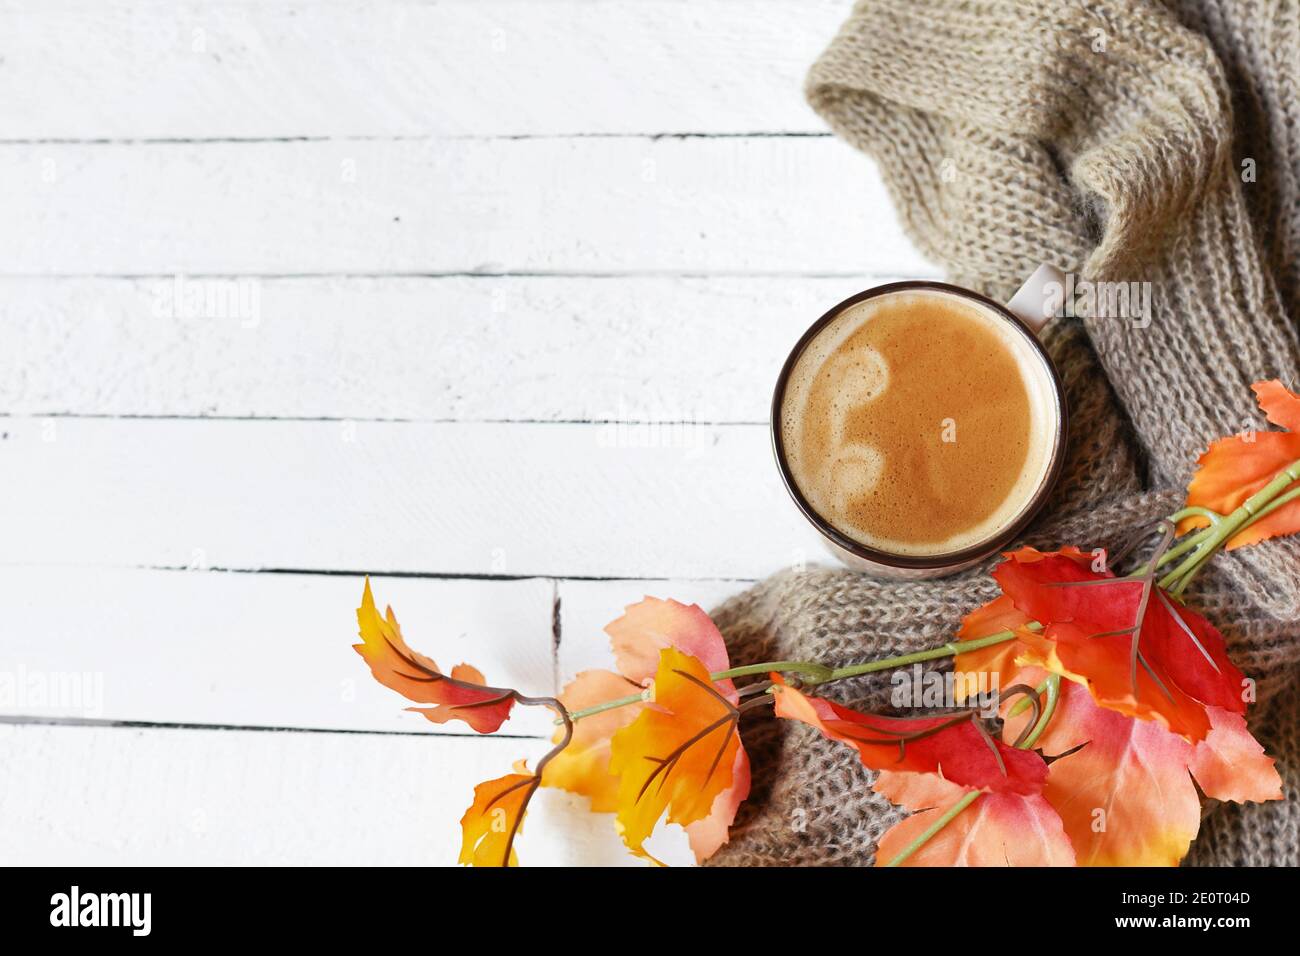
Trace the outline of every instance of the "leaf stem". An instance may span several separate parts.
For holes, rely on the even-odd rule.
[[[1176,559],[1190,550],[1197,547],[1210,537],[1217,525],[1222,521],[1223,517],[1211,511],[1211,525],[1193,534],[1188,535],[1159,557],[1156,562],[1157,569]],[[1182,511],[1166,519],[1176,526],[1185,516]],[[1135,570],[1135,574],[1141,572],[1146,565]]]
[[[629,705],[635,703],[644,702],[646,698],[646,693],[642,692],[637,694],[615,699],[587,708],[569,713],[569,720],[575,721]],[[563,721],[557,720],[557,725]]]
[[[898,656],[834,669],[826,680],[818,683],[841,680],[912,664],[970,652],[1009,641],[1016,637],[1016,630],[1005,630],[985,637],[969,640],[948,642],[931,649]],[[1026,627],[1037,632],[1043,628],[1038,622],[1029,622]]]
[[[1032,702],[1027,698],[1021,698],[1008,710],[1007,717],[1013,717],[1017,716],[1030,706]],[[1048,680],[1045,679],[1034,688],[1039,695],[1043,694],[1047,690]]]
[[[1045,680],[1047,697],[1042,713],[1032,731],[1020,745],[1022,749],[1031,749],[1041,735],[1045,731],[1053,716],[1059,699],[1061,677],[1057,674],[1052,674]]]
[[[776,661],[742,666],[714,673],[709,676],[713,681],[773,672],[784,673],[799,673],[809,675],[812,683],[819,683],[828,678],[832,671],[830,667],[811,661]]]
[[[1171,593],[1176,596],[1184,591],[1208,560],[1241,530],[1283,504],[1295,499],[1290,496],[1300,489],[1287,490],[1292,483],[1300,480],[1300,458],[1278,472],[1271,481],[1218,523],[1210,526],[1209,532],[1190,555],[1172,571],[1160,580],[1160,587],[1167,589],[1173,587]],[[1273,507],[1269,507],[1280,495],[1288,500]]]

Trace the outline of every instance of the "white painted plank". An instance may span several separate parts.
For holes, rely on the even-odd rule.
[[[19,566],[0,574],[0,605],[6,609],[0,637],[0,717],[473,734],[461,724],[436,725],[405,709],[412,703],[377,683],[351,645],[357,642],[355,611],[362,593],[363,579],[349,576],[257,575],[196,571],[163,571]],[[380,609],[392,604],[409,644],[449,668],[465,660],[477,666],[489,681],[545,695],[554,687],[552,624],[553,586],[549,581],[430,580],[380,577],[371,582]],[[502,732],[542,736],[551,734],[550,713],[521,707]]]
[[[0,761],[7,781],[0,791],[0,858],[10,865],[454,865],[460,848],[459,818],[471,801],[474,784],[508,773],[515,759],[535,759],[547,749],[542,741],[441,736],[402,737],[350,734],[0,725]],[[545,789],[536,796],[517,847],[522,865],[636,865],[615,834],[611,816],[589,814],[583,799]],[[653,849],[677,864],[690,861],[683,834],[674,827],[654,836]]]
[[[145,138],[805,131],[825,128],[801,99],[802,76],[848,12],[848,0],[623,0],[617,3],[582,0],[458,0],[454,2],[193,2],[105,0],[43,0],[0,8],[0,97],[7,105],[0,122],[2,138]]]
[[[594,577],[758,578],[819,551],[815,538],[790,501],[773,464],[767,426],[388,423],[14,418],[0,421],[0,563],[12,565],[81,563],[91,565],[423,572]]]
[[[558,650],[558,671],[561,684],[567,683],[580,671],[590,669],[615,669],[614,659],[604,627],[622,614],[625,608],[649,596],[700,605],[707,613],[727,598],[745,589],[752,582],[740,581],[663,580],[659,581],[613,580],[607,581],[561,580],[557,582],[561,616],[561,638]]]
[[[465,140],[119,144],[13,144],[0,146],[0,203],[7,227],[0,234],[0,262],[6,275],[80,274],[529,273],[644,273],[911,274],[931,269],[904,237],[877,171],[866,158],[835,138],[742,138],[700,139],[594,138],[527,140]]]
[[[835,302],[888,278],[574,278],[570,277],[181,279],[1,279],[0,291],[0,413],[29,415],[59,414],[440,420],[539,420],[759,422],[767,420],[772,385],[788,351],[806,327]],[[219,314],[197,304],[227,293],[248,307]],[[165,303],[194,296],[195,309],[172,314]]]

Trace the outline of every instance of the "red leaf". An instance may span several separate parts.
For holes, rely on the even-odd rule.
[[[1209,622],[1154,587],[1141,620],[1138,649],[1146,665],[1134,667],[1132,657],[1133,635],[1129,632],[1136,622],[1142,591],[1142,582],[1117,579],[1110,572],[1096,573],[1076,553],[1044,553],[1022,547],[994,570],[994,577],[1019,610],[1045,625],[1040,645],[1059,660],[1059,668],[1043,658],[1035,662],[1086,680],[1096,699],[1105,706],[1145,719],[1157,719],[1173,730],[1195,740],[1203,739],[1211,726],[1204,707],[1213,705],[1239,714],[1245,711],[1243,674],[1230,662],[1222,636]],[[1065,582],[1114,581],[1106,585],[1059,586]]]
[[[809,724],[829,738],[855,747],[865,765],[871,769],[932,773],[961,786],[995,792],[1034,794],[1041,792],[1048,770],[1041,757],[1032,751],[1015,749],[986,734],[971,713],[917,718],[894,718],[860,713],[824,699],[807,696],[788,686],[774,673],[775,714]]]
[[[954,657],[954,670],[959,678],[954,685],[958,700],[964,700],[969,684],[964,675],[976,676],[981,673],[996,675],[997,683],[993,687],[1006,687],[1016,683],[1015,677],[1022,668],[1015,660],[1024,650],[1020,640],[1013,639],[986,647],[960,653]],[[1032,634],[1024,629],[1033,619],[1016,607],[1008,595],[1000,595],[991,601],[967,614],[963,619],[958,634],[958,642],[972,641],[1009,630],[1021,635]]]

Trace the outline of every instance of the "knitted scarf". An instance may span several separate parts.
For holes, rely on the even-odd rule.
[[[1067,389],[1072,437],[1065,471],[1051,502],[1024,540],[1043,548],[1112,546],[1180,507],[1198,455],[1213,438],[1267,425],[1255,407],[1251,382],[1271,377],[1300,388],[1300,187],[1300,4],[1289,0],[862,0],[808,76],[807,99],[838,135],[874,159],[910,236],[956,282],[1004,301],[1039,262],[1051,262],[1085,280],[1151,282],[1151,323],[1115,318],[1056,318],[1044,335]],[[1211,806],[1186,862],[1204,865],[1300,864],[1300,698],[1294,684],[1300,659],[1300,542],[1291,537],[1217,555],[1190,594],[1190,603],[1221,627],[1236,663],[1259,683],[1250,728],[1277,762],[1289,799],[1265,804]],[[736,664],[802,658],[845,663],[915,651],[952,639],[962,616],[996,594],[989,563],[956,577],[924,583],[891,583],[832,568],[781,572],[714,611]],[[826,740],[806,726],[765,716],[742,726],[756,768],[753,792],[716,864],[872,864],[876,840],[904,814],[870,790],[871,775],[850,748]],[[879,676],[836,685],[830,696],[861,709],[888,710],[888,679]]]

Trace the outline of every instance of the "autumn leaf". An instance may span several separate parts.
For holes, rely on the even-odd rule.
[[[485,686],[483,675],[470,665],[462,663],[453,668],[450,675],[444,675],[434,661],[411,650],[403,639],[392,607],[387,608],[386,617],[380,617],[367,579],[357,617],[362,643],[352,646],[366,662],[377,681],[415,702],[436,705],[428,708],[407,708],[439,724],[455,719],[462,720],[479,733],[494,733],[508,717],[515,700],[514,692],[508,689]]]
[[[1215,799],[1240,803],[1284,799],[1282,782],[1273,759],[1267,756],[1263,748],[1249,731],[1244,716],[1211,707],[1212,730],[1207,738],[1193,746],[1188,768],[1205,795]]]
[[[918,718],[894,718],[860,713],[829,701],[803,694],[773,675],[776,715],[809,723],[828,737],[856,748],[865,766],[881,771],[872,789],[914,813],[889,830],[880,840],[876,856],[877,865],[886,865],[912,848],[912,844],[951,811],[956,813],[940,830],[902,860],[901,866],[1016,866],[1073,865],[1073,852],[1055,810],[1040,796],[1049,771],[1040,753],[1011,747],[987,734],[974,712]]]
[[[1022,547],[994,569],[993,575],[1017,609],[1045,626],[1041,634],[1019,634],[1019,662],[1038,665],[1074,680],[1085,680],[1095,699],[1105,707],[1146,720],[1156,720],[1191,740],[1202,740],[1211,728],[1206,708],[1213,705],[1234,713],[1245,712],[1244,677],[1228,658],[1223,636],[1207,621],[1153,585],[1146,599],[1140,579],[1118,579],[1109,571],[1095,572],[1081,553],[1045,553]]]
[[[954,671],[958,677],[954,684],[958,702],[964,700],[966,689],[973,684],[965,675],[989,674],[997,677],[985,683],[995,687],[1013,686],[1016,676],[1023,668],[1016,658],[1024,653],[1024,646],[1019,640],[1009,640],[1004,642],[957,654],[954,658]],[[1010,630],[1021,636],[1027,635],[1032,618],[1017,608],[1009,595],[1000,595],[991,601],[967,614],[963,619],[958,632],[958,642],[969,642]]]
[[[1002,792],[981,794],[899,865],[910,866],[1074,866],[1075,854],[1058,814],[1043,796]],[[876,853],[876,866],[887,866],[972,791],[934,774],[882,771],[872,789],[913,813],[885,833],[879,841]]]
[[[515,839],[521,831],[527,805],[540,783],[532,773],[516,772],[476,785],[474,793],[474,800],[461,819],[463,838],[459,863],[480,867],[519,866],[514,846]]]
[[[988,733],[973,712],[917,718],[896,718],[861,713],[824,699],[808,696],[782,682],[778,674],[773,676],[776,715],[810,724],[829,738],[856,748],[864,765],[872,769],[936,774],[961,787],[998,792],[1033,794],[1041,792],[1048,768],[1035,752],[1011,748]]]
[[[1189,486],[1187,505],[1204,507],[1226,516],[1270,482],[1281,470],[1300,458],[1300,397],[1290,391],[1277,380],[1256,383],[1252,386],[1260,406],[1270,422],[1289,430],[1246,433],[1216,440],[1198,460],[1198,468]],[[1257,520],[1229,540],[1226,547],[1230,550],[1267,539],[1300,531],[1300,500],[1296,500]],[[1179,532],[1209,524],[1206,518],[1197,516],[1180,523]],[[1289,488],[1300,487],[1299,482]]]
[[[662,650],[670,647],[700,661],[708,673],[726,670],[730,666],[723,637],[706,613],[697,606],[649,597],[625,609],[625,614],[606,627],[620,673],[600,670],[583,671],[566,686],[559,699],[572,712],[612,700],[632,695],[653,682]],[[637,702],[576,721],[571,744],[552,759],[543,776],[543,784],[589,797],[594,812],[618,812],[620,779],[610,769],[611,739],[640,716],[646,705]],[[737,746],[732,763],[723,769],[731,783],[715,797],[709,814],[684,826],[696,860],[702,862],[724,844],[740,803],[748,796],[750,781],[749,763],[743,747]],[[713,681],[713,686],[732,704],[738,699],[732,680]]]
[[[1059,815],[1082,866],[1174,866],[1184,857],[1200,826],[1201,805],[1193,777],[1207,796],[1240,802],[1281,799],[1281,781],[1272,761],[1248,732],[1242,716],[1216,707],[1208,708],[1212,727],[1206,739],[1194,745],[1155,722],[1137,719],[1097,705],[1084,687],[1063,681],[1055,714],[1035,745],[1049,756],[1075,751],[1051,763],[1043,795]],[[1011,740],[1030,718],[1023,716],[1006,719],[1004,735]]]
[[[613,735],[636,719],[645,705],[631,704],[581,719],[574,723],[571,742],[546,766],[542,785],[588,796],[592,811],[612,813],[618,809],[618,778],[609,771],[610,743]],[[602,670],[581,671],[564,689],[559,699],[571,713],[639,692],[641,688],[621,675]]]
[[[1265,413],[1268,420],[1272,423],[1293,432],[1300,432],[1300,397],[1290,391],[1278,380],[1256,382],[1252,387],[1256,394],[1259,405]]]
[[[697,863],[701,863],[710,857],[729,840],[730,829],[740,806],[749,795],[751,783],[751,774],[748,756],[737,736],[737,744],[728,777],[730,782],[714,799],[711,810],[705,817],[685,825],[688,842]]]
[[[1030,628],[1035,623],[1033,618],[1018,608],[1010,596],[1002,594],[965,615],[958,630],[958,643],[971,642],[1007,631],[1015,632],[1017,638],[977,649],[959,652],[954,658],[954,671],[958,677],[954,684],[958,701],[964,699],[966,690],[973,684],[966,675],[996,675],[995,679],[984,682],[994,688],[1014,685],[1024,666],[1018,660],[1025,652],[1025,643],[1033,639],[1042,626]],[[1057,553],[1082,564],[1093,566],[1095,556],[1068,545]]]
[[[743,791],[748,791],[748,766],[736,728],[740,712],[736,693],[710,681],[710,672],[701,661],[670,646],[661,649],[653,686],[653,698],[632,723],[616,732],[611,741],[609,769],[618,779],[617,825],[627,846],[637,855],[653,860],[642,846],[660,819],[666,814],[668,822],[687,826],[709,818],[719,798],[737,804],[746,794],[723,796],[743,783]]]
[[[730,667],[724,639],[711,619],[698,605],[685,605],[670,599],[666,600],[647,596],[644,600],[626,608],[623,615],[606,626],[619,672],[629,680],[645,685],[653,678],[660,664],[660,653],[664,648],[671,647],[700,661],[710,673],[723,671]]]
[[[1156,722],[1141,720],[1095,705],[1086,689],[1067,681],[1061,684],[1061,697],[1053,719],[1036,743],[1048,754],[1063,753],[1084,743],[1082,749],[1052,764],[1044,795],[1058,813],[1075,849],[1079,865],[1176,865],[1199,829],[1200,803],[1185,767],[1189,743]],[[1023,723],[1024,718],[1009,718],[1003,733],[1010,734]]]

